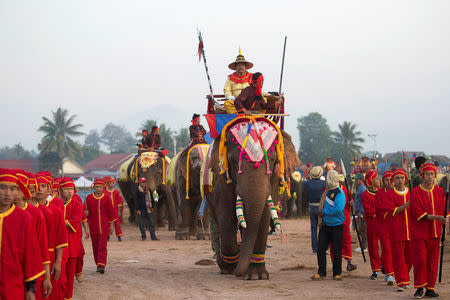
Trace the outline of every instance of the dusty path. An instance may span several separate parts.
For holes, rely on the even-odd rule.
[[[269,245],[273,246],[266,251],[266,263],[270,276],[270,280],[245,281],[230,275],[220,275],[217,265],[195,265],[200,260],[213,260],[209,241],[174,241],[174,232],[169,232],[164,228],[157,232],[160,241],[141,241],[138,228],[130,225],[124,225],[124,241],[120,243],[114,238],[108,245],[108,264],[106,273],[102,275],[95,272],[90,241],[84,240],[86,251],[83,283],[75,282],[74,299],[93,299],[97,300],[108,299],[235,299],[241,298],[260,299],[413,299],[414,290],[410,289],[403,293],[398,293],[395,288],[386,286],[383,279],[373,281],[369,279],[371,273],[369,263],[364,264],[360,253],[354,253],[354,261],[358,266],[358,270],[350,273],[344,271],[344,281],[338,282],[329,279],[315,283],[309,278],[316,272],[317,262],[310,248],[309,227],[309,219],[282,220],[281,222],[288,233],[288,243],[282,246],[279,236],[269,236]],[[450,299],[450,251],[446,251],[444,275],[443,283],[436,286],[436,291],[441,294],[441,299]],[[331,274],[331,263],[328,269]],[[134,260],[140,262],[125,262]]]

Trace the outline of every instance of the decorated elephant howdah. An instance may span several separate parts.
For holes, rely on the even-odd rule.
[[[270,217],[280,229],[277,214],[275,210],[273,200],[278,199],[280,190],[289,192],[286,180],[300,162],[289,135],[279,129],[277,125],[266,118],[248,117],[238,117],[227,124],[223,129],[220,137],[215,140],[211,154],[211,167],[214,178],[214,194],[207,197],[214,220],[217,224],[220,235],[220,250],[217,261],[222,273],[233,273],[237,276],[244,276],[250,279],[254,274],[260,279],[264,277],[268,278],[268,274],[265,268],[265,251]],[[237,243],[236,234],[238,226],[242,234],[242,242],[240,248]]]

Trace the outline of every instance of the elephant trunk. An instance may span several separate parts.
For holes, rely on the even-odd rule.
[[[239,262],[235,270],[235,276],[243,276],[248,269],[253,252],[260,227],[261,220],[267,201],[269,193],[268,184],[265,185],[260,183],[250,186],[246,186],[243,193],[238,193],[242,198],[244,206],[244,213],[246,224],[246,229],[241,229],[243,234],[242,239]],[[268,188],[263,188],[264,185]]]

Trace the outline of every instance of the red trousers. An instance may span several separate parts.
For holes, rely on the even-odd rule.
[[[386,275],[394,275],[393,258],[392,256],[391,245],[390,235],[388,233],[384,233],[379,231],[379,235],[382,252],[382,256],[381,257],[384,269]]]
[[[394,272],[396,281],[398,286],[405,286],[410,284],[410,278],[409,273],[411,269],[412,265],[412,258],[413,254],[412,241],[392,241],[391,239],[391,244],[392,256],[397,259],[393,259]]]
[[[439,245],[440,243],[438,238],[431,239],[423,240],[421,239],[412,241],[414,254],[413,262],[414,268],[414,287],[419,288],[424,287],[428,289],[434,289],[435,284],[437,276],[439,256]]]
[[[114,225],[116,236],[119,237],[123,236],[123,234],[120,224],[120,220],[118,219],[114,221]]]
[[[120,212],[120,216],[118,216],[119,221],[120,219],[120,224],[123,224],[123,206],[119,206],[118,208]]]
[[[74,258],[69,258],[66,264],[66,269],[65,267],[66,275],[66,286],[64,295],[64,299],[71,299],[73,294],[73,290],[75,273],[76,264],[77,258],[73,257]]]
[[[80,252],[80,253],[77,258],[76,262],[75,271],[75,275],[77,275],[77,276],[82,274],[83,267],[84,263],[84,258],[85,252],[84,247],[81,243]]]
[[[379,236],[377,227],[377,223],[375,219],[368,217],[367,219],[366,217],[367,233],[367,242],[369,255],[372,271],[373,272],[379,272],[381,269],[381,260],[379,252]]]
[[[108,235],[106,234],[91,234],[91,239],[94,258],[96,265],[105,267],[107,262],[107,245]]]

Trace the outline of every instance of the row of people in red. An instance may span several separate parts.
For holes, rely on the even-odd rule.
[[[114,180],[110,178],[105,178],[109,186],[105,188],[105,180],[96,180],[94,184],[95,192],[87,197],[84,205],[76,192],[76,188],[72,179],[65,177],[55,182],[49,172],[39,172],[35,175],[21,170],[0,169],[0,299],[72,299],[74,277],[81,281],[84,252],[82,240],[82,226],[88,239],[91,232],[94,256],[97,266],[97,271],[103,273],[106,265],[106,243],[109,233],[110,223],[117,220],[119,208],[124,204],[119,192],[113,188]],[[122,234],[120,224],[116,222],[116,233],[119,238]],[[85,222],[89,221],[89,230]]]
[[[383,188],[380,187],[380,182],[377,175],[374,171],[370,171],[365,174],[365,184],[367,188],[361,198],[364,209],[364,213],[367,225],[367,235],[370,260],[373,273],[371,278],[376,279],[382,263],[386,275],[394,275],[399,291],[403,291],[410,283],[410,270],[414,265],[414,287],[417,289],[414,296],[421,299],[425,292],[425,297],[439,297],[434,291],[438,268],[439,246],[443,224],[447,224],[448,211],[445,212],[445,198],[443,189],[436,185],[436,167],[430,163],[421,165],[420,174],[424,182],[410,191],[407,186],[408,180],[406,172],[402,169],[398,169],[392,172],[387,170],[382,176]],[[378,241],[381,245],[381,255],[380,257]]]

